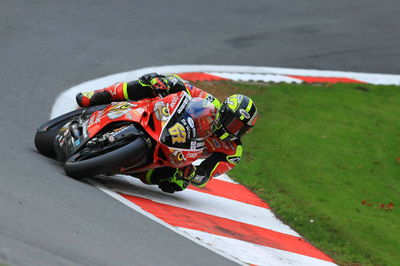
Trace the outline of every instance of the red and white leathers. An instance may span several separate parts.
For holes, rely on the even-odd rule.
[[[193,98],[197,97],[206,98],[209,100],[219,109],[221,105],[218,99],[206,92],[192,85],[178,76],[173,74],[164,76],[155,73],[151,73],[143,76],[137,80],[130,82],[119,82],[103,89],[90,92],[80,93],[76,97],[79,105],[83,107],[109,103],[113,101],[123,101],[127,100],[136,101],[145,98],[151,98],[160,95],[165,95],[178,92],[184,90]],[[212,178],[227,172],[237,165],[240,160],[242,153],[242,147],[240,139],[231,141],[221,140],[217,135],[211,135],[205,142],[205,147],[203,155],[204,160],[196,167],[191,166],[194,171],[180,171],[190,175],[190,183],[199,187],[205,186],[208,181]],[[145,173],[136,174],[144,183],[151,184],[158,184],[163,191],[172,192],[182,190],[187,187],[188,182],[184,185],[176,185],[171,177],[177,174],[181,169],[166,167],[153,169]]]

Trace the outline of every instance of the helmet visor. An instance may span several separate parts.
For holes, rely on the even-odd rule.
[[[244,123],[240,120],[238,118],[234,118],[229,121],[230,122],[226,121],[223,124],[224,128],[233,136],[236,137],[240,137],[246,133],[251,127]]]

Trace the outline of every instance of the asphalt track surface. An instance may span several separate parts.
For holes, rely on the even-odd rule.
[[[254,0],[250,1],[227,0],[123,1],[86,0],[74,1],[44,1],[0,0],[0,86],[1,90],[0,225],[0,262],[12,265],[232,265],[230,261],[161,226],[126,207],[94,187],[65,176],[60,165],[38,154],[34,149],[33,138],[37,126],[48,119],[51,107],[57,95],[66,89],[82,82],[110,74],[151,66],[182,64],[218,64],[304,68],[400,74],[400,21],[398,0],[384,1],[367,0],[358,2],[341,0],[297,1]]]

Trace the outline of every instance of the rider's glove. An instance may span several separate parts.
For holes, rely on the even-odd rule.
[[[170,88],[168,84],[168,82],[165,78],[165,76],[157,74],[158,73],[149,73],[144,75],[139,78],[139,82],[144,85],[147,85],[151,87],[154,95],[156,96],[160,96],[164,97],[168,95],[169,93]]]
[[[194,178],[196,169],[194,165],[189,165],[182,168],[177,169],[175,173],[172,177],[163,179],[162,178],[159,182],[159,187],[162,191],[170,193],[174,193],[176,191],[181,191],[185,189],[186,189],[189,184],[191,179]]]
[[[167,84],[165,80],[162,78],[157,77],[155,78],[154,78],[150,81],[154,96],[160,96],[164,97],[168,95],[169,93],[170,88]]]
[[[169,178],[165,178],[160,180],[158,185],[161,190],[165,192],[172,193],[173,193],[176,191],[181,191],[185,189],[189,184],[190,183],[186,180],[175,174],[174,176]]]

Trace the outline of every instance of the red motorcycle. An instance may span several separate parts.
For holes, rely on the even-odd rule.
[[[206,138],[211,135],[211,126],[215,118],[216,110],[211,102],[202,98],[191,98],[185,91],[163,97],[149,98],[134,102],[114,102],[108,105],[102,105],[79,109],[70,112],[49,121],[38,128],[35,138],[35,146],[40,153],[64,163],[64,169],[67,175],[76,178],[80,178],[102,174],[110,175],[142,172],[154,168],[166,166],[179,168],[187,165],[202,157]]]

